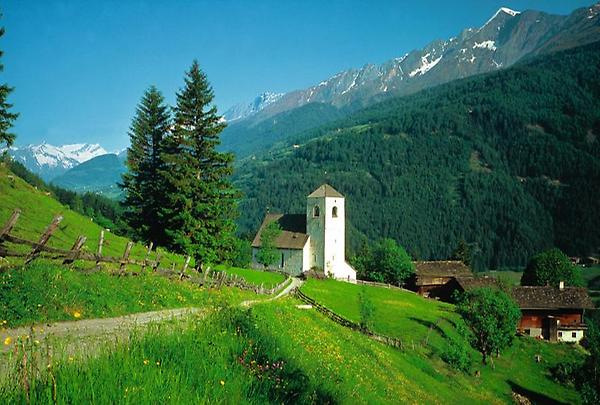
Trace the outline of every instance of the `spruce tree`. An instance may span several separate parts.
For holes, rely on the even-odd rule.
[[[211,263],[228,258],[232,251],[235,227],[234,220],[239,194],[233,187],[229,178],[232,173],[233,154],[217,152],[216,148],[220,142],[219,135],[225,125],[212,102],[215,95],[205,75],[195,60],[185,77],[185,86],[177,95],[173,132],[167,139],[163,156],[165,166],[161,173],[165,181],[164,194],[166,200],[160,213],[165,225],[165,231],[171,248],[194,256],[198,264]]]
[[[152,85],[144,94],[136,110],[136,114],[132,121],[129,134],[130,138],[130,146],[127,151],[127,158],[126,163],[128,170],[123,176],[123,181],[121,185],[125,194],[123,204],[126,208],[125,215],[126,220],[135,232],[136,236],[146,241],[151,241],[159,245],[163,245],[167,242],[160,218],[160,208],[163,203],[162,197],[163,189],[159,171],[162,167],[161,155],[164,141],[170,126],[170,114],[169,107],[165,105],[163,95]]]
[[[7,98],[14,89],[6,84],[2,84],[0,87],[0,148],[4,142],[6,147],[10,147],[14,141],[15,135],[9,132],[9,131],[12,126],[14,121],[18,116],[18,114],[8,111],[12,108],[12,104],[8,103]],[[0,38],[3,36],[5,31],[3,27],[0,27]],[[0,61],[0,72],[2,72],[4,68],[3,64]],[[0,59],[3,55],[3,51],[0,49]]]

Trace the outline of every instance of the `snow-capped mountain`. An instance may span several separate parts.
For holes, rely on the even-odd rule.
[[[261,111],[268,106],[278,101],[285,93],[280,93],[264,92],[256,97],[256,98],[249,103],[240,103],[228,109],[223,116],[225,120],[229,122],[245,118]]]
[[[307,89],[290,91],[249,114],[231,114],[238,119],[252,117],[255,122],[292,109],[314,102],[326,103],[338,107],[352,106],[359,107],[369,104],[389,95],[402,95],[454,80],[507,67],[526,57],[588,43],[600,40],[600,3],[590,7],[579,9],[567,16],[553,15],[538,11],[530,10],[519,12],[506,7],[501,8],[479,28],[467,28],[455,37],[444,40],[436,40],[421,49],[413,51],[379,65],[368,64],[360,68],[343,71]]]
[[[25,147],[10,147],[9,154],[16,160],[33,172],[39,175],[46,180],[51,180],[55,177],[60,175],[72,168],[95,157],[109,153],[98,144],[72,144],[59,146],[55,146],[45,143],[37,145],[29,145]]]

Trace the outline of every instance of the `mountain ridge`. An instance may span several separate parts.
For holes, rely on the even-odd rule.
[[[106,150],[98,144],[89,144],[85,143],[56,146],[44,142],[40,144],[30,144],[24,147],[12,147],[7,151],[11,156],[22,164],[29,170],[39,175],[45,180],[49,180],[64,173],[68,170],[97,156],[108,154]]]
[[[222,149],[233,152],[242,157],[259,150],[248,151],[247,144],[259,142],[261,148],[270,146],[260,141],[264,133],[255,129],[261,122],[271,120],[281,124],[278,114],[291,111],[311,103],[325,103],[349,113],[387,98],[411,94],[420,90],[459,79],[508,67],[523,59],[573,47],[600,40],[600,2],[590,7],[577,9],[567,16],[554,15],[534,10],[519,12],[506,8],[501,8],[481,27],[463,29],[457,36],[444,40],[434,40],[421,49],[415,49],[400,57],[393,58],[379,65],[367,63],[360,68],[354,68],[342,71],[309,88],[290,91],[261,109],[243,118],[233,121],[222,134]],[[280,131],[279,140],[297,133],[292,127],[291,131]]]

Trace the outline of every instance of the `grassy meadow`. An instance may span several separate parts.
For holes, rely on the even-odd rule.
[[[71,210],[44,192],[36,189],[12,173],[0,162],[0,226],[4,225],[16,208],[21,209],[21,216],[10,234],[29,240],[37,241],[42,233],[50,223],[56,214],[63,215],[63,220],[49,241],[48,246],[64,249],[70,249],[78,236],[83,235],[88,238],[81,251],[96,252],[102,228],[90,219]],[[107,256],[119,257],[123,255],[128,239],[112,234],[109,230],[105,230],[105,239],[102,253]],[[157,251],[161,254],[161,267],[170,268],[174,264],[178,270],[183,266],[185,258],[160,248],[149,255],[151,260],[156,259]],[[136,243],[133,247],[130,255],[132,259],[145,259],[147,249],[142,243]],[[22,259],[14,258],[0,259],[0,268],[12,267],[22,263]],[[7,244],[12,249],[20,252],[29,251],[29,247]],[[94,263],[84,263],[89,267],[93,267]],[[189,266],[194,266],[193,259]],[[81,261],[77,264],[84,265]],[[136,266],[128,266],[132,269]]]
[[[317,280],[311,279],[301,288],[304,293],[339,314],[356,322],[360,321],[359,293],[362,289],[374,305],[373,330],[378,333],[402,339],[405,345],[411,348],[415,346],[413,361],[424,362],[435,369],[437,373],[444,373],[446,368],[440,358],[448,348],[451,341],[469,347],[461,330],[463,327],[461,319],[454,311],[453,305],[423,298],[411,292],[368,286],[361,286],[330,280]],[[569,403],[578,402],[577,392],[552,381],[549,376],[549,369],[566,358],[582,358],[583,352],[579,347],[566,344],[551,344],[524,337],[514,339],[513,346],[494,359],[494,366],[481,366],[481,355],[470,347],[468,351],[471,358],[471,371],[480,370],[481,376],[479,383],[500,397],[505,396],[514,386],[523,391],[552,398]],[[539,354],[544,361],[537,364],[534,357]]]
[[[220,290],[205,290],[185,281],[172,280],[147,272],[134,277],[116,277],[104,272],[87,274],[67,269],[59,265],[40,262],[36,262],[26,267],[20,267],[0,272],[0,327],[8,328],[44,322],[113,317],[134,313],[165,309],[204,306],[225,294],[232,304],[256,297],[253,293],[232,288],[224,288]]]
[[[44,356],[44,344],[25,343],[25,350],[13,354],[9,362],[14,365],[12,377],[0,381],[0,401],[7,403],[208,403],[433,403],[441,404],[484,403],[511,403],[511,389],[534,393],[539,398],[553,398],[564,403],[578,403],[578,397],[575,391],[549,382],[546,376],[548,368],[557,357],[571,355],[571,347],[517,341],[511,352],[496,360],[496,371],[489,367],[483,368],[479,377],[453,370],[436,356],[423,354],[420,350],[397,350],[376,342],[361,334],[337,325],[316,311],[296,308],[296,299],[287,298],[280,301],[261,304],[246,310],[221,303],[205,318],[190,317],[187,321],[154,325],[145,332],[136,332],[129,338],[95,354],[59,355],[41,362],[51,365],[37,369],[31,362],[27,371],[17,365],[22,363],[23,351],[29,351],[28,357]],[[510,378],[497,378],[507,363],[512,366]],[[543,363],[535,363],[533,355],[542,354]],[[22,384],[24,372],[28,376],[29,386]],[[529,388],[528,383],[535,384],[535,389]]]
[[[282,283],[287,278],[283,274],[279,273],[250,269],[229,266],[227,265],[219,265],[215,266],[215,271],[222,271],[230,275],[235,275],[245,279],[246,282],[256,285],[262,285],[266,288],[270,289]]]

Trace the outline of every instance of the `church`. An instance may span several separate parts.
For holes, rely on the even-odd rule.
[[[307,196],[306,214],[277,214],[267,213],[252,243],[253,268],[263,268],[263,264],[257,263],[256,256],[261,246],[261,233],[271,223],[276,221],[282,231],[275,240],[275,245],[278,251],[278,262],[269,269],[282,271],[295,276],[299,275],[310,270],[322,271],[326,275],[337,279],[355,282],[356,278],[356,271],[345,261],[345,217],[344,196],[327,184],[323,184]]]

